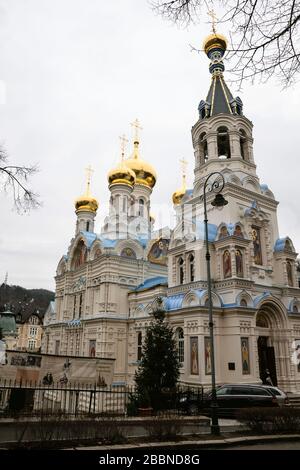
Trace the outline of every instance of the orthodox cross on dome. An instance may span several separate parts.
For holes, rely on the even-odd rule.
[[[211,24],[213,33],[216,34],[216,25],[218,20],[214,10],[212,9],[207,12],[208,16],[212,17],[211,18]]]
[[[90,193],[90,187],[92,174],[94,171],[91,166],[90,164],[85,170],[86,172],[86,194],[89,195]]]
[[[123,135],[119,137],[121,145],[121,157],[122,161],[124,160],[126,144],[128,143],[128,139],[126,137],[124,133]]]
[[[131,123],[132,128],[133,126],[134,132],[134,140],[135,142],[139,142],[139,131],[143,129],[140,124],[139,120],[137,119],[135,119],[135,121]]]
[[[179,160],[179,161],[181,165],[182,177],[182,182],[184,189],[186,186],[186,171],[188,163],[184,158],[183,158]]]

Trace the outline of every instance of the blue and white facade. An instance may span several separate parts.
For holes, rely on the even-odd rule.
[[[158,299],[162,299],[177,338],[182,383],[209,386],[211,382],[207,289],[203,215],[203,187],[206,179],[212,172],[222,172],[226,183],[222,194],[229,203],[220,211],[210,204],[214,196],[208,193],[209,244],[211,256],[212,289],[217,383],[235,382],[244,383],[261,383],[269,370],[273,381],[286,391],[300,392],[300,370],[296,349],[300,349],[300,293],[296,262],[297,254],[291,238],[279,234],[277,218],[277,202],[269,186],[261,182],[257,174],[253,151],[252,122],[243,114],[243,103],[239,97],[233,98],[223,78],[224,63],[220,64],[227,44],[222,37],[216,48],[212,36],[206,45],[211,62],[212,83],[206,99],[200,102],[198,120],[192,128],[192,138],[195,160],[193,188],[186,190],[182,197],[176,199],[176,225],[170,234],[159,238],[153,234],[150,213],[150,197],[153,188],[144,183],[142,168],[139,174],[140,180],[131,186],[120,183],[111,185],[111,204],[114,209],[107,217],[101,234],[94,233],[94,211],[77,211],[76,235],[72,240],[67,254],[60,261],[57,269],[55,312],[45,329],[43,352],[84,356],[95,352],[96,356],[115,358],[114,383],[132,383],[140,355],[142,342]],[[141,218],[139,231],[128,229],[128,224],[135,227],[134,214]],[[130,213],[128,207],[137,207],[137,212]]]

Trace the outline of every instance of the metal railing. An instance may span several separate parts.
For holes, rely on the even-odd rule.
[[[44,385],[43,382],[3,380],[0,379],[0,416],[33,416],[43,414],[63,414],[76,416],[81,415],[125,416],[136,413],[130,413],[128,405],[133,402],[136,395],[134,386],[121,385],[111,386],[101,386],[94,384],[71,383],[63,384],[61,382]],[[199,403],[203,398],[203,391],[202,387],[193,388],[185,386],[179,386],[174,390],[162,394],[161,398],[164,405],[159,413],[170,413],[185,414],[189,411],[184,405],[183,396],[193,396]]]

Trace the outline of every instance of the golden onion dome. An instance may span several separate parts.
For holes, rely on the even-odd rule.
[[[81,196],[75,200],[75,207],[76,211],[88,211],[96,213],[97,209],[98,209],[99,205],[98,201],[94,198],[87,194]]]
[[[152,166],[144,160],[140,158],[138,148],[140,142],[136,141],[134,143],[134,151],[132,157],[131,157],[125,161],[126,165],[130,169],[135,173],[136,179],[136,184],[144,185],[148,187],[153,188],[156,182],[157,178],[156,172]]]
[[[186,188],[182,187],[181,188],[174,192],[172,196],[173,203],[174,205],[178,205],[180,204],[182,199],[185,194],[186,190]]]
[[[217,33],[213,33],[208,36],[205,39],[203,43],[203,48],[206,54],[208,54],[211,49],[216,48],[222,49],[225,52],[227,48],[227,42],[226,37],[222,35]]]
[[[123,159],[122,159],[120,163],[118,164],[116,168],[112,169],[108,174],[108,179],[109,185],[116,184],[125,184],[132,187],[135,183],[136,182],[136,178],[135,174],[127,165]]]
[[[91,196],[90,190],[91,176],[91,175],[93,171],[91,167],[89,166],[86,170],[87,173],[86,190],[84,194],[76,199],[75,202],[75,206],[76,212],[81,211],[89,211],[95,213],[96,213],[97,210],[99,206],[98,200]]]

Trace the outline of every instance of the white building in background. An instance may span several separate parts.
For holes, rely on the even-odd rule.
[[[170,236],[153,236],[153,219],[150,214],[151,194],[156,181],[156,172],[139,154],[138,122],[135,122],[136,133],[133,152],[129,159],[125,159],[123,147],[121,163],[109,173],[110,210],[100,234],[94,233],[94,221],[99,204],[90,194],[89,180],[86,194],[76,201],[76,230],[67,253],[59,262],[56,277],[55,312],[47,322],[43,343],[43,352],[53,354],[115,358],[114,383],[131,383],[140,357],[143,338],[158,298],[162,297],[168,318],[176,334],[181,365],[181,382],[188,384],[200,384],[209,387],[211,383],[206,264],[205,260],[203,210],[203,184],[208,175],[215,171],[223,173],[226,183],[223,193],[229,204],[220,211],[210,205],[213,195],[208,195],[209,239],[213,285],[213,307],[217,382],[246,382],[257,383],[264,379],[268,368],[274,382],[287,391],[300,391],[300,368],[297,364],[295,350],[300,342],[300,292],[296,268],[296,252],[290,237],[279,237],[276,209],[278,203],[267,185],[261,183],[257,174],[253,151],[252,122],[244,115],[242,100],[238,97],[234,98],[224,80],[224,66],[222,58],[226,49],[226,40],[222,35],[212,34],[205,40],[204,49],[210,60],[211,85],[206,100],[199,103],[199,119],[191,129],[195,157],[194,182],[192,189],[187,189],[185,184],[172,195],[177,224]],[[174,171],[170,160],[170,175]]]

